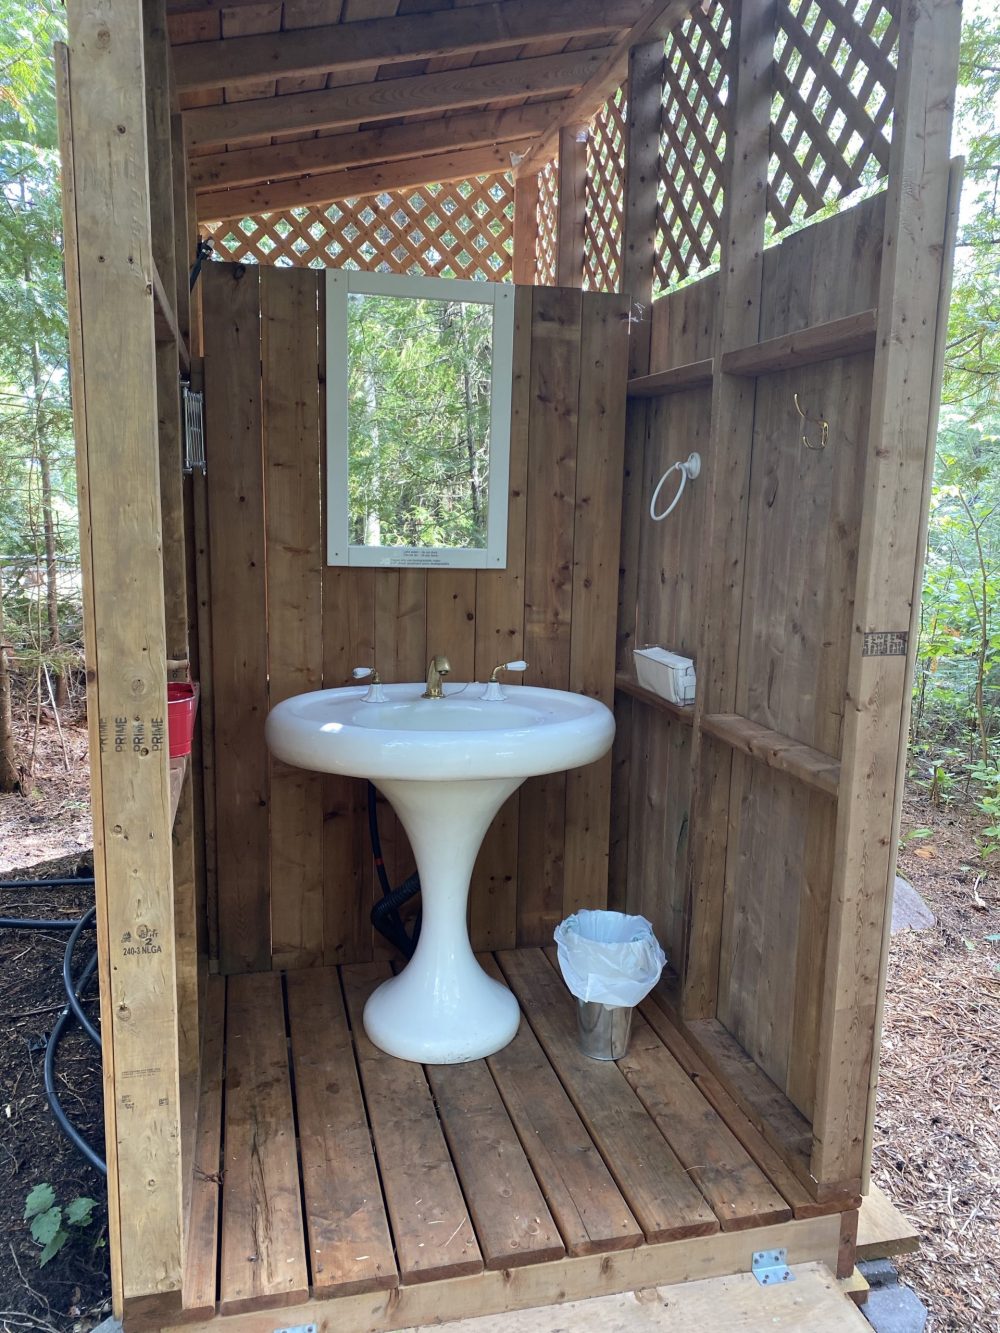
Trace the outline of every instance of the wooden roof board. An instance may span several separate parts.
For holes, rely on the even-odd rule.
[[[454,145],[446,139],[453,118],[458,131],[474,116],[503,116],[520,107],[526,115],[525,127],[508,126],[493,146],[516,143],[518,153],[545,138],[570,108],[579,115],[580,102],[635,37],[657,36],[664,12],[677,13],[681,0],[435,0],[214,0],[173,0],[168,11],[181,110],[185,112],[196,189],[218,196],[221,189],[240,189],[361,165],[409,161],[427,158],[428,171],[444,148],[483,148],[482,137]],[[348,66],[337,56],[335,69],[301,68],[310,44],[296,41],[290,57],[280,39],[310,29],[357,29],[352,50],[378,49],[391,58]],[[399,126],[427,125],[427,144],[414,142],[404,159],[395,149],[383,159],[345,153],[348,138],[358,134],[372,136]],[[235,80],[208,87],[213,60],[223,57],[228,42],[244,54],[231,65],[241,73]],[[274,78],[254,77],[271,49],[290,71]],[[553,34],[504,44],[503,36],[539,31],[547,21]],[[418,47],[410,58],[406,48],[391,45],[398,34],[410,34]],[[523,64],[523,87],[505,66]],[[475,50],[468,45],[475,30],[487,34]],[[348,117],[354,106],[347,89],[357,89],[357,120]],[[201,71],[185,77],[186,57]],[[330,151],[304,147],[330,139]],[[464,72],[482,68],[481,83]],[[232,169],[220,166],[231,153],[235,157]],[[475,92],[486,93],[485,101],[470,101]],[[475,29],[465,22],[477,10]]]

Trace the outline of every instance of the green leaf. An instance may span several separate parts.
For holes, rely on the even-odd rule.
[[[89,1225],[92,1219],[93,1210],[96,1206],[96,1201],[87,1197],[77,1197],[70,1202],[65,1210],[65,1221],[70,1225],[81,1227]]]
[[[45,1212],[37,1215],[31,1223],[31,1234],[38,1244],[43,1245],[50,1243],[60,1230],[62,1219],[62,1210],[58,1207],[52,1207]]]
[[[55,1193],[51,1185],[47,1183],[40,1183],[29,1192],[25,1203],[24,1220],[29,1221],[40,1213],[47,1212],[55,1203]]]
[[[45,1266],[63,1247],[69,1238],[68,1233],[64,1230],[59,1230],[45,1246],[39,1256],[39,1267]]]

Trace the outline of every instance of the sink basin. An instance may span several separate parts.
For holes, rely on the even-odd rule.
[[[394,1056],[424,1063],[460,1063],[494,1053],[513,1038],[519,1022],[518,1004],[507,988],[486,974],[474,958],[467,930],[467,898],[475,859],[486,831],[504,801],[525,778],[593,763],[610,749],[614,733],[614,717],[602,703],[582,695],[530,686],[505,686],[502,700],[486,700],[483,684],[447,685],[442,699],[423,699],[424,684],[385,685],[383,701],[369,701],[367,686],[319,691],[288,698],[271,711],[266,722],[266,741],[274,756],[297,767],[371,779],[389,800],[407,831],[420,874],[423,918],[418,946],[407,967],[372,993],[364,1012],[364,1026],[373,1043]]]

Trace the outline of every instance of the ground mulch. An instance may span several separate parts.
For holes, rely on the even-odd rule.
[[[902,1275],[930,1307],[927,1333],[1000,1333],[1000,1080],[996,1060],[1000,1015],[1000,866],[981,861],[975,837],[980,820],[969,802],[938,809],[916,792],[906,800],[900,868],[938,917],[936,927],[894,936],[890,955],[884,1036],[873,1162],[874,1179],[922,1232],[921,1250],[899,1261]],[[107,1313],[109,1284],[103,1181],[64,1139],[43,1098],[43,1043],[63,1004],[61,968],[66,939],[64,933],[0,931],[0,1333],[21,1330],[86,1333]],[[86,870],[90,842],[85,729],[79,721],[64,730],[72,768],[66,773],[60,742],[51,724],[40,729],[34,771],[25,796],[0,796],[0,876]],[[37,1267],[38,1250],[22,1218],[25,1196],[42,1180],[51,1183],[62,1203],[82,1194],[102,1200],[90,1229],[42,1270]],[[91,1142],[103,1152],[100,1056],[75,1026],[60,1048],[58,1072],[64,1106]],[[0,915],[77,916],[93,899],[89,886],[2,892]],[[908,837],[916,827],[930,829],[928,837]]]
[[[982,822],[970,803],[938,809],[916,794],[906,801],[900,869],[937,916],[937,925],[921,932],[905,931],[893,937],[890,953],[872,1174],[888,1196],[919,1229],[923,1241],[919,1252],[899,1260],[901,1274],[930,1308],[927,1333],[1000,1333],[1000,1071],[996,1062],[1000,1029],[1000,866],[981,860],[975,834]],[[931,829],[930,837],[907,839],[914,828]]]

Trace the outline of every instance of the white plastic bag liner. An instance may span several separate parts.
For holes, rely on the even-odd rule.
[[[651,923],[645,918],[612,911],[582,910],[565,919],[554,931],[561,973],[570,991],[580,1000],[618,1007],[633,1007],[648,994],[659,978],[667,957],[653,934]]]

